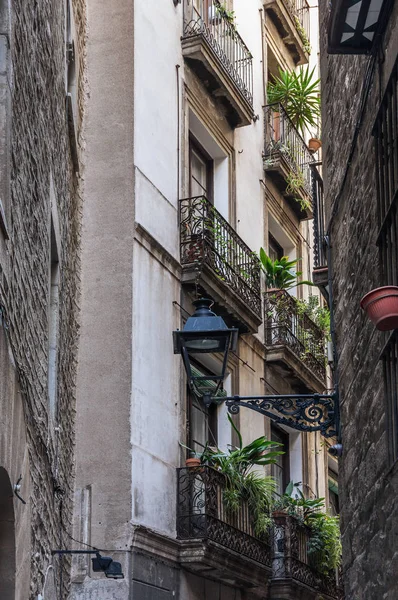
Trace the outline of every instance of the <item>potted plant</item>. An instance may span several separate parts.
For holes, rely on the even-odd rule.
[[[308,148],[311,153],[312,154],[316,153],[320,148],[322,145],[321,140],[318,138],[317,138],[313,137],[315,138],[310,138],[308,142]]]
[[[338,517],[332,517],[325,512],[324,498],[306,498],[298,486],[301,484],[290,481],[283,495],[276,500],[272,511],[272,516],[277,524],[281,524],[281,519],[288,517],[295,519],[299,527],[304,528],[308,535],[307,550],[309,557],[315,558],[314,565],[319,572],[327,576],[332,574],[333,570],[339,566],[341,561],[341,543]]]
[[[315,285],[311,282],[306,280],[301,281],[297,281],[298,277],[302,276],[302,272],[293,271],[298,262],[298,258],[290,261],[288,256],[284,256],[280,259],[271,260],[262,247],[259,254],[260,256],[261,267],[265,275],[265,279],[266,287],[270,290],[288,290],[294,287],[305,284],[310,286]]]
[[[398,328],[398,286],[386,286],[372,290],[363,297],[360,303],[361,308],[364,310],[368,317],[375,325],[378,330],[383,331],[392,330]]]
[[[279,77],[276,77],[274,81],[268,84],[267,93],[269,104],[282,105],[293,124],[299,131],[303,137],[309,128],[317,128],[320,115],[319,79],[313,81],[315,66],[310,73],[308,65],[305,69],[302,66],[298,72],[279,69]]]
[[[201,463],[201,456],[194,452],[191,452],[189,458],[187,458],[185,462],[186,466],[186,467],[191,468],[200,467]]]
[[[270,515],[270,510],[275,492],[276,483],[274,478],[252,470],[252,466],[265,466],[275,463],[277,456],[285,453],[277,448],[281,446],[278,442],[268,441],[264,435],[244,447],[241,434],[228,414],[229,422],[237,434],[239,445],[235,447],[230,445],[226,451],[206,447],[202,457],[202,463],[207,465],[223,473],[226,479],[226,486],[223,492],[223,501],[227,511],[233,515],[239,508],[243,502],[247,502],[253,520],[254,532],[259,536],[265,533],[272,523]]]

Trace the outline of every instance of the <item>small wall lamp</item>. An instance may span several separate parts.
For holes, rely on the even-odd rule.
[[[59,554],[57,555],[85,554],[95,554],[96,558],[92,558],[92,566],[94,572],[103,572],[107,578],[118,579],[124,579],[124,575],[121,567],[121,563],[115,561],[110,557],[101,556],[100,550],[96,549],[97,550],[53,550],[52,555]]]

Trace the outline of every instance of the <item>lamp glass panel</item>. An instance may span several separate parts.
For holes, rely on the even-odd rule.
[[[203,337],[199,335],[193,336],[186,336],[184,342],[186,348],[190,354],[201,353],[217,353],[224,352],[228,347],[230,336],[229,334],[207,335]]]
[[[367,17],[364,29],[366,30],[367,29],[371,26],[377,23],[380,13],[383,1],[384,0],[371,0]]]
[[[358,20],[362,2],[359,2],[352,6],[347,10],[346,20],[346,24],[350,26],[354,31],[356,27]]]
[[[196,339],[186,341],[186,346],[189,352],[194,353],[195,351],[200,352],[213,351],[217,351],[220,346],[220,340],[209,338],[205,338],[203,339]]]

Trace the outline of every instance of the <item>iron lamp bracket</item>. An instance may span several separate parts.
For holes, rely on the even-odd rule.
[[[239,413],[241,407],[245,407],[255,411],[270,419],[277,424],[285,425],[296,430],[304,432],[314,432],[318,431],[326,438],[338,436],[338,394],[336,390],[331,393],[321,394],[300,394],[278,395],[248,396],[233,396],[222,398],[215,398],[209,395],[203,396],[203,403],[208,406],[215,402],[219,405],[221,399],[225,403],[230,414],[235,415]]]

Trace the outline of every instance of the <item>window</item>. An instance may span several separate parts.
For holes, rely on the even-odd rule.
[[[338,475],[333,470],[329,469],[328,474],[328,481],[329,503],[329,513],[333,516],[338,516],[340,511],[339,508],[339,504],[338,481]]]
[[[213,201],[213,160],[197,142],[191,138],[190,143],[190,158],[189,162],[190,176],[190,197],[205,196],[209,201]]]
[[[73,9],[71,0],[66,0],[66,72],[65,76],[66,80],[66,104],[71,154],[72,159],[75,170],[78,171],[78,159],[77,140],[79,107],[78,104],[78,85],[79,67],[77,37]]]
[[[56,417],[57,393],[57,361],[59,328],[59,264],[58,251],[53,220],[51,217],[51,234],[50,257],[50,286],[49,303],[48,326],[48,338],[49,342],[48,353],[48,384],[49,412],[52,419]]]
[[[385,392],[387,403],[387,412],[386,419],[389,429],[389,454],[391,463],[398,459],[398,337],[397,332],[394,332],[387,345],[383,355],[383,359]]]
[[[268,253],[271,260],[276,261],[274,260],[279,260],[284,256],[284,252],[283,248],[277,241],[274,236],[270,233],[269,234],[269,251]]]
[[[272,424],[271,427],[271,440],[278,443],[283,444],[283,447],[278,448],[278,450],[283,450],[285,454],[277,456],[275,464],[271,465],[271,475],[275,478],[277,486],[276,491],[279,494],[283,494],[290,480],[289,440],[288,434]]]
[[[205,406],[201,398],[199,398],[188,388],[187,394],[188,396],[188,447],[196,453],[201,453],[205,447],[207,443],[212,446],[217,446],[217,407],[214,403],[209,407]],[[197,367],[195,374],[202,376],[209,374],[201,367]]]
[[[375,126],[377,175],[378,201],[379,224],[380,228],[377,241],[380,250],[383,284],[388,285],[398,285],[398,218],[397,214],[398,200],[398,61],[397,61],[381,104]]]
[[[374,132],[376,143],[376,166],[378,201],[379,231],[377,241],[380,250],[381,270],[381,285],[398,285],[398,61],[397,59],[377,116]],[[398,459],[398,341],[397,334],[393,333],[383,353],[383,368],[387,415],[387,420],[389,431],[389,447],[390,461],[393,462]]]

